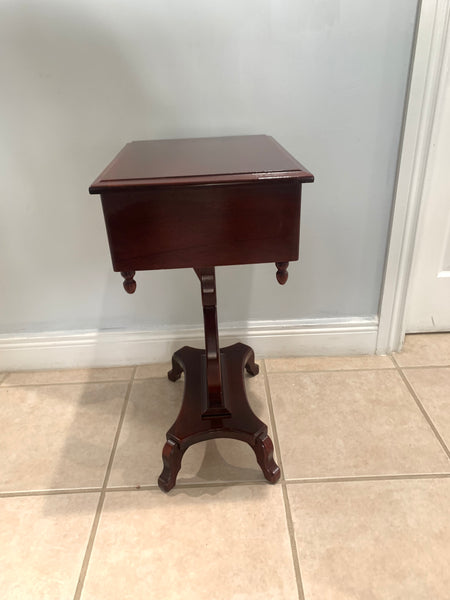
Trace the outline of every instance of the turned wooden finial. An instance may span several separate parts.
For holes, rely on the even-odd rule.
[[[289,263],[290,262],[275,262],[277,269],[276,277],[278,282],[282,285],[283,285],[287,282],[288,278],[288,274],[287,270]]]
[[[124,289],[125,289],[127,293],[131,294],[135,292],[136,288],[136,283],[134,279],[135,271],[124,271],[120,273],[125,280],[123,283]]]

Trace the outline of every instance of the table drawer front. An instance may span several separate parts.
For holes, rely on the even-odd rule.
[[[298,259],[301,184],[294,180],[283,182],[260,182],[247,184],[159,188],[140,191],[114,192],[102,194],[102,202],[114,270],[119,271],[256,263],[294,260]]]

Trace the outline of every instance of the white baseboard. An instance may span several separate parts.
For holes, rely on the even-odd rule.
[[[185,344],[203,348],[203,328],[197,327],[181,329],[169,328],[150,331],[83,331],[47,332],[36,334],[0,336],[0,372],[23,370],[67,368],[85,368],[142,364],[168,361],[173,352]],[[246,323],[223,324],[219,331],[221,347],[239,341],[250,344],[258,357],[375,354],[378,325],[378,319],[374,318],[296,320],[292,321],[254,321]]]

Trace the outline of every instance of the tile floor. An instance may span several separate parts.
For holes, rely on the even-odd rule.
[[[450,599],[450,334],[408,336],[403,353],[389,357],[265,359],[258,377],[246,379],[250,401],[256,413],[268,423],[282,471],[281,483],[272,486],[264,482],[250,447],[234,440],[218,440],[196,445],[186,452],[176,488],[166,495],[155,486],[161,467],[160,455],[166,430],[177,415],[184,382],[170,383],[166,378],[167,364],[124,368],[0,374],[0,591],[3,600],[139,600],[143,599],[304,600],[446,600]]]

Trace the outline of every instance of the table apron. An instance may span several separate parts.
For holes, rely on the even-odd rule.
[[[103,193],[101,197],[114,271],[124,271],[257,263],[294,261],[298,259],[301,194],[301,182],[290,179],[285,181],[263,181],[245,184],[226,184],[209,186],[171,187]]]

